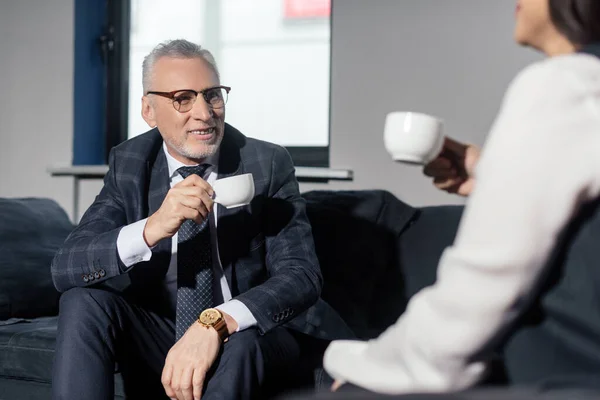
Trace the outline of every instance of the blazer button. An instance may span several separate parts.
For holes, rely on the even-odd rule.
[[[95,279],[99,279],[100,278],[100,274],[97,270],[95,273],[94,271],[94,277]]]
[[[92,281],[95,279],[93,274],[89,273],[91,274],[88,274],[88,278],[91,282]]]
[[[101,277],[104,277],[106,275],[105,270],[101,269],[99,272]]]
[[[82,278],[84,282],[84,283],[88,283],[89,280],[87,275],[83,275]]]

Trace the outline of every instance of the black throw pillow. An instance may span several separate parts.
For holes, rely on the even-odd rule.
[[[33,318],[57,314],[59,293],[55,289],[51,277],[50,266],[54,254],[63,243],[73,226],[64,210],[53,200],[41,198],[22,198],[18,199],[0,198],[0,320],[14,317],[23,318]]]

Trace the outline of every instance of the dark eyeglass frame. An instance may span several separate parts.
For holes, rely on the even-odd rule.
[[[207,88],[200,91],[196,91],[191,89],[181,89],[168,92],[150,91],[146,92],[146,95],[152,94],[167,98],[171,100],[174,108],[179,112],[186,112],[190,110],[182,111],[176,107],[176,98],[175,94],[183,92],[190,92],[195,93],[196,99],[192,105],[194,104],[200,94],[201,94],[204,100],[211,108],[215,109],[219,109],[225,106],[227,100],[224,101],[223,106],[216,107],[211,103],[207,97],[207,92],[216,89],[221,89],[225,90],[227,95],[230,93],[231,87],[221,85]]]

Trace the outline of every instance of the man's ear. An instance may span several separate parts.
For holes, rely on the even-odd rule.
[[[147,96],[142,96],[142,109],[141,111],[142,117],[149,126],[153,128],[157,126],[154,107],[151,101]]]

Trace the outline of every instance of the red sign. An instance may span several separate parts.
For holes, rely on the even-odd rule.
[[[293,19],[304,18],[329,17],[331,8],[331,0],[284,0],[284,14],[285,18]]]

